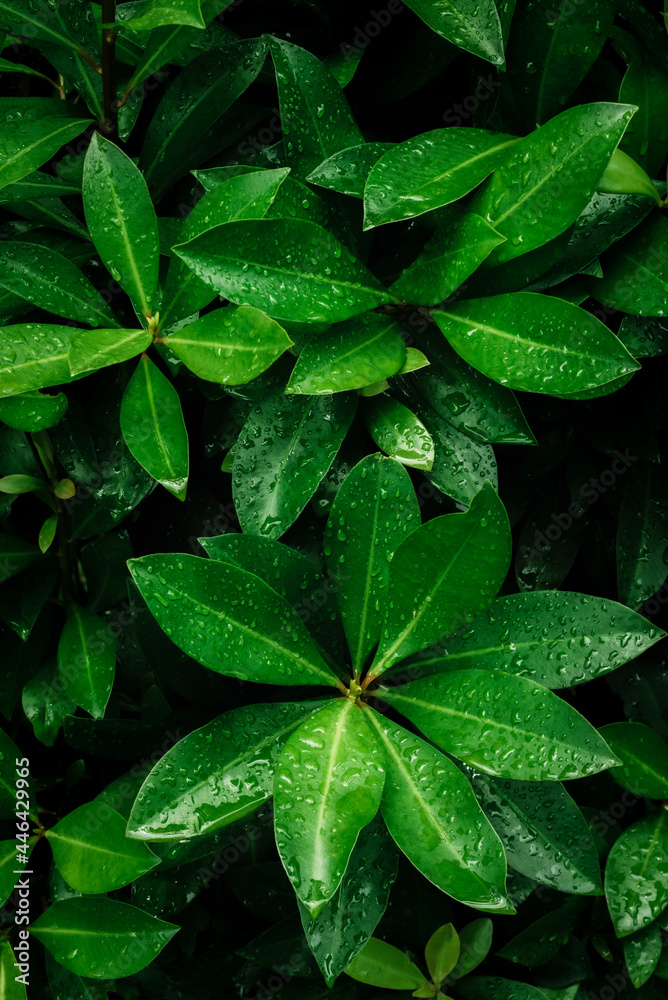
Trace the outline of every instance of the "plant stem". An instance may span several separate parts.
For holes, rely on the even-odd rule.
[[[115,49],[116,33],[113,27],[105,27],[102,31],[102,67],[104,120],[103,125],[104,131],[110,136],[117,135],[118,105],[115,88]],[[102,24],[111,25],[115,22],[116,0],[102,0]]]

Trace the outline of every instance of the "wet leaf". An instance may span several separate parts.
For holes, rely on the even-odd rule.
[[[58,393],[54,395],[34,391],[0,399],[0,420],[8,426],[21,431],[36,432],[49,429],[57,424],[66,412],[68,404],[67,396],[63,393]]]
[[[152,341],[152,335],[147,331],[134,329],[130,330],[97,330],[83,331],[71,342],[68,352],[68,363],[72,377],[98,370],[109,365],[119,363],[137,356],[147,349]]]
[[[82,331],[71,327],[42,324],[27,324],[4,327],[0,352],[0,397],[11,396],[28,391],[62,384],[71,380],[68,358],[69,345]]]
[[[116,659],[116,642],[113,634],[103,619],[74,604],[63,628],[58,645],[58,664],[61,681],[69,698],[97,719],[103,718],[114,680]]]
[[[640,796],[663,800],[668,799],[668,746],[655,731],[648,726],[634,722],[620,722],[603,726],[599,731],[614,753],[621,761],[622,765],[612,770],[611,775],[621,786]]]
[[[364,416],[367,429],[378,447],[390,456],[405,465],[424,470],[431,469],[434,458],[434,441],[425,426],[413,412],[403,404],[387,396],[383,395],[368,401],[364,409]]]
[[[68,697],[59,675],[56,662],[46,662],[24,686],[22,696],[22,707],[25,714],[32,724],[36,738],[46,746],[53,746],[66,715],[75,714],[76,703]]]
[[[639,109],[629,125],[621,141],[621,148],[643,167],[652,178],[658,175],[665,163],[668,152],[668,133],[665,124],[668,113],[668,78],[664,69],[650,59],[637,57],[629,64],[620,88],[619,98],[620,102],[637,105]]]
[[[607,860],[605,872],[605,895],[617,938],[623,938],[648,926],[668,906],[668,817],[664,808],[635,822],[622,833],[613,846]]]
[[[449,973],[449,980],[459,979],[466,975],[479,965],[487,955],[491,947],[493,927],[492,921],[488,918],[482,918],[466,924],[460,928],[459,935],[461,948],[459,958],[455,966]]]
[[[624,957],[631,981],[637,990],[649,980],[656,968],[661,956],[662,946],[662,938],[659,926],[654,922],[633,935],[623,938],[623,945]]]
[[[641,460],[629,470],[623,491],[617,534],[617,582],[620,599],[631,608],[638,608],[658,591],[668,573],[666,538],[666,527],[668,523],[668,481],[664,472],[652,463]]]
[[[407,5],[433,30],[456,45],[473,54],[496,65],[502,65],[505,60],[501,26],[496,7],[492,1],[459,0],[456,4],[448,0],[411,0]]]
[[[72,118],[67,114],[59,115],[59,101],[48,99],[49,108],[44,108],[44,116],[24,119],[19,115],[10,120],[5,120],[0,137],[0,189],[17,182],[48,161],[65,145],[86,130],[91,124],[90,119]]]
[[[604,305],[623,312],[646,316],[665,316],[668,312],[668,221],[663,215],[653,214],[622,241],[605,254],[601,261],[604,275],[602,279],[593,280],[591,284],[591,294]]]
[[[343,149],[330,156],[315,168],[305,179],[310,183],[356,198],[363,199],[365,185],[370,171],[384,153],[393,147],[393,143],[372,142]]]

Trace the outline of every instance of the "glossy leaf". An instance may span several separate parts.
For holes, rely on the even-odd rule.
[[[472,775],[473,787],[484,810],[504,846],[509,866],[534,881],[566,893],[601,894],[602,888],[598,856],[594,841],[584,816],[561,783],[549,781],[527,782],[495,778],[478,773]]]
[[[261,311],[250,306],[243,305],[213,311],[173,333],[164,342],[188,368],[201,378],[221,384],[245,384],[264,371],[293,344],[281,326]]]
[[[366,723],[362,709],[350,699],[336,699],[306,721],[288,738],[277,763],[274,790],[276,844],[284,866],[297,894],[312,916],[316,917],[336,891],[342,879],[360,830],[374,818],[380,805],[384,780],[383,750],[373,731]]]
[[[614,844],[607,860],[605,872],[605,895],[617,938],[623,938],[648,926],[668,906],[668,816],[663,808],[638,820],[625,830]]]
[[[657,966],[662,953],[662,938],[659,926],[654,922],[636,933],[623,939],[623,945],[624,957],[631,981],[637,990],[649,980]]]
[[[621,149],[617,148],[611,158],[604,174],[598,186],[598,190],[605,193],[638,194],[649,198],[661,205],[661,199],[656,188],[647,174],[639,164]]]
[[[621,311],[642,316],[664,316],[668,314],[668,221],[663,215],[653,214],[622,241],[608,252],[602,259],[604,278],[592,281],[591,293],[602,304]]]
[[[366,943],[376,927],[388,904],[391,886],[396,876],[397,852],[379,817],[361,830],[345,874],[337,891],[314,921],[305,906],[299,903],[305,937],[327,983],[331,987],[340,974]]]
[[[464,669],[468,667],[496,670],[529,678],[550,689],[566,688],[601,676],[639,655],[662,638],[663,633],[640,616],[618,603],[591,596],[546,590],[521,593],[499,598],[483,612],[466,632],[456,638],[447,650],[431,659],[425,658],[421,664],[431,672],[438,669]]]
[[[202,16],[201,5],[201,0],[150,0],[140,12],[128,20],[128,28],[134,31],[138,30],[142,31],[149,30],[169,24],[176,24],[198,28],[202,28],[206,26]]]
[[[185,500],[189,469],[189,451],[188,438],[178,393],[172,384],[154,363],[144,354],[128,383],[122,400],[120,414],[121,431],[128,448],[135,459],[149,474],[180,500]]]
[[[0,352],[0,396],[4,397],[68,382],[71,378],[68,360],[69,345],[82,331],[71,327],[42,324],[26,324],[4,327]]]
[[[517,139],[511,135],[461,127],[451,127],[422,134],[398,144],[384,154],[371,170],[364,189],[365,229],[392,222],[412,218],[456,201],[475,188],[508,157]]]
[[[518,292],[460,302],[432,312],[432,316],[451,345],[462,358],[485,375],[510,388],[559,395],[602,385],[638,369],[637,364],[620,342],[596,317],[570,302],[530,292]]]
[[[332,505],[325,534],[325,551],[330,576],[336,583],[337,600],[355,672],[359,674],[369,654],[379,639],[382,622],[382,611],[388,594],[390,561],[398,546],[420,523],[420,513],[409,476],[395,460],[371,454],[355,466],[340,488]]]
[[[514,912],[505,894],[506,860],[501,844],[478,804],[469,784],[459,769],[445,756],[418,737],[373,712],[370,719],[382,742],[386,759],[386,780],[381,807],[382,815],[393,838],[415,867],[444,892],[467,905],[488,911]]]
[[[178,742],[151,770],[137,796],[128,823],[128,836],[149,841],[175,840],[208,834],[241,818],[254,810],[271,796],[276,762],[287,738],[306,717],[321,708],[322,704],[314,702],[280,705],[255,705],[224,713]],[[170,789],[165,797],[165,787]]]
[[[424,984],[425,978],[417,966],[399,949],[380,939],[371,938],[355,958],[344,970],[348,976],[362,983],[387,989],[408,990],[419,988]]]
[[[63,628],[58,645],[58,664],[60,677],[69,698],[97,719],[103,718],[114,680],[116,657],[116,640],[104,620],[77,605],[74,604]]]
[[[654,595],[665,579],[668,571],[664,555],[666,551],[666,533],[668,522],[668,480],[665,473],[649,462],[641,462],[629,470],[622,497],[617,536],[617,582],[620,599],[630,607],[637,608]]]
[[[63,966],[70,971],[94,979],[104,979],[129,976],[142,969],[152,961],[180,928],[150,915],[139,908],[105,898],[70,898],[53,903],[30,926],[30,931],[54,957]]]
[[[152,335],[147,331],[135,329],[129,330],[97,330],[91,331],[83,331],[71,342],[68,352],[68,364],[73,377],[136,357],[148,348],[152,341]]]
[[[390,568],[390,584],[384,619],[382,636],[370,676],[377,677],[397,661],[438,640],[472,620],[492,600],[506,575],[510,559],[510,532],[504,508],[492,487],[488,485],[475,496],[467,513],[445,515],[432,519],[410,535],[395,553]]]
[[[485,0],[481,3],[461,0],[455,4],[452,0],[411,0],[407,5],[433,30],[456,45],[473,54],[496,65],[502,65],[505,61],[501,26],[496,7],[491,0]]]
[[[364,415],[368,431],[378,447],[390,456],[405,465],[424,470],[431,469],[434,458],[434,441],[425,426],[413,412],[403,404],[386,395],[369,401],[365,406]]]
[[[612,751],[622,762],[621,766],[612,770],[611,775],[621,786],[640,796],[663,800],[668,799],[668,746],[655,731],[648,726],[634,722],[620,722],[602,726],[600,733],[609,745]]]
[[[72,118],[66,115],[58,115],[58,101],[48,101],[54,108],[52,115],[47,110],[45,117],[38,117],[26,120],[18,115],[12,120],[5,121],[0,139],[0,189],[17,182],[48,161],[65,145],[86,130],[92,122],[88,119],[80,118]]]
[[[86,222],[97,251],[114,279],[126,291],[139,315],[150,316],[154,296],[158,281],[158,234],[155,211],[144,179],[136,166],[116,145],[95,132],[86,155],[83,180],[83,197]]]
[[[321,658],[312,639],[289,604],[256,576],[232,565],[186,555],[159,555],[130,560],[128,564],[134,580],[158,623],[178,647],[211,670],[243,680],[292,685],[310,684],[336,686],[338,681]],[[202,624],[201,631],[193,632],[190,622],[194,614]]]
[[[66,715],[74,714],[76,707],[75,702],[69,698],[60,679],[56,662],[46,662],[25,685],[22,694],[22,707],[26,716],[32,724],[36,738],[46,746],[53,746]]]
[[[253,409],[242,430],[235,449],[232,481],[233,495],[242,530],[271,538],[279,538],[296,519],[309,501],[332,463],[354,416],[356,400],[350,393],[326,397],[289,397],[277,392]]]
[[[147,845],[127,838],[125,832],[126,820],[107,804],[94,800],[71,811],[46,833],[58,869],[71,887],[84,894],[96,894],[109,892],[124,886],[159,864],[159,859]]]
[[[3,991],[3,1000],[27,1000],[27,995],[25,981],[16,977],[23,975],[22,971],[16,967],[17,957],[8,939],[3,939],[0,943],[0,981]]]
[[[46,430],[56,425],[67,410],[68,402],[65,393],[58,393],[54,395],[34,391],[0,399],[0,420],[8,426],[21,431],[37,432],[41,430]]]
[[[188,243],[174,248],[174,252],[192,269],[196,276],[209,284],[214,290],[235,302],[248,304],[264,310],[278,320],[313,323],[322,321],[332,323],[347,319],[392,299],[372,274],[329,233],[312,223],[299,219],[265,219],[253,221],[231,222],[224,227],[207,231]]]
[[[488,774],[532,781],[564,780],[593,774],[620,763],[594,729],[575,709],[548,690],[527,679],[502,673],[472,669],[445,673],[410,682],[395,691],[382,687],[379,695],[417,725],[425,735],[454,756]]]
[[[505,241],[479,216],[472,213],[453,218],[453,222],[437,230],[420,255],[391,286],[391,292],[405,301],[423,305],[432,305],[448,298],[479,266],[497,245]]]
[[[0,286],[58,316],[95,326],[102,325],[116,325],[116,320],[97,291],[75,264],[59,253],[37,245],[19,241],[11,241],[0,250]]]
[[[485,976],[474,976],[468,978],[463,982],[457,984],[458,992],[467,1000],[575,1000],[573,987],[565,989],[550,989],[499,977]]]
[[[469,204],[469,209],[483,217],[506,241],[492,252],[488,261],[498,263],[510,260],[546,243],[566,230],[582,212],[595,190],[634,110],[631,106],[608,103],[596,103],[567,109],[517,143],[496,169],[491,179]]]
[[[395,319],[370,312],[334,326],[321,334],[317,334],[302,348],[286,389],[287,394],[323,394],[358,389],[380,381],[398,373],[406,359],[406,349],[400,326]]]
[[[340,150],[327,158],[309,174],[306,180],[310,183],[356,198],[363,199],[365,185],[370,171],[384,153],[391,149],[393,144],[382,142],[372,142]]]
[[[349,105],[338,84],[329,71],[312,53],[280,38],[271,37],[269,45],[276,72],[284,147],[287,162],[298,178],[303,179],[324,160],[333,154],[362,142],[363,138],[352,116]]]

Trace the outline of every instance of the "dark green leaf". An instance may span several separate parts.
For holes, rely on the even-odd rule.
[[[47,746],[53,746],[65,716],[74,713],[77,705],[67,695],[55,663],[46,662],[24,686],[22,696],[22,707],[25,714],[32,724],[36,738]]]
[[[449,974],[449,979],[459,979],[468,974],[482,962],[489,952],[492,942],[493,924],[489,918],[482,918],[466,924],[460,929],[459,934],[461,948],[459,960]]]
[[[457,4],[449,0],[409,0],[408,5],[430,28],[456,45],[473,54],[496,65],[502,65],[505,60],[501,26],[495,4],[490,0],[479,2],[475,0],[458,0]]]
[[[310,173],[306,179],[311,183],[356,198],[363,199],[366,181],[373,166],[392,147],[392,143],[372,142],[344,149],[330,156]]]
[[[621,147],[653,177],[657,176],[664,165],[668,154],[668,136],[665,125],[668,114],[668,78],[664,70],[644,56],[634,58],[628,67],[621,86],[619,96],[620,102],[639,106],[638,110],[621,141]]]
[[[5,581],[29,566],[41,560],[42,556],[39,548],[18,538],[2,533],[0,537],[0,583]],[[41,489],[44,485],[43,481],[38,481]],[[2,477],[6,479],[11,477]]]
[[[68,697],[91,714],[96,719],[103,718],[114,680],[116,657],[116,642],[112,632],[101,618],[74,604],[63,628],[58,647],[58,663],[60,676]]]
[[[0,137],[0,189],[20,180],[51,159],[61,147],[80,135],[91,123],[90,119],[72,118],[66,115],[58,116],[58,102],[49,100],[49,104],[55,106],[51,114],[45,109],[46,117],[40,117],[24,120],[19,114],[11,120],[5,120]]]
[[[668,746],[655,731],[648,726],[633,722],[620,722],[603,726],[599,731],[614,753],[622,762],[621,766],[612,770],[611,775],[620,785],[637,795],[663,800],[668,799]]]
[[[500,958],[522,964],[530,968],[542,965],[556,957],[566,944],[578,922],[582,912],[582,901],[570,898],[564,905],[549,912],[516,936],[498,952]]]
[[[649,980],[657,966],[662,950],[662,938],[659,926],[654,922],[632,936],[625,937],[623,941],[623,947],[625,962],[633,985],[637,990]]]
[[[664,471],[651,462],[642,461],[629,470],[622,497],[617,536],[617,582],[620,599],[631,608],[638,608],[658,590],[668,574],[666,535],[668,520],[668,479]]]
[[[591,284],[591,294],[604,305],[624,312],[647,316],[663,316],[668,314],[668,221],[663,215],[653,214],[602,258],[603,278],[593,280]]]
[[[664,808],[637,821],[623,832],[613,846],[607,860],[605,872],[605,895],[617,937],[622,938],[648,926],[668,906],[668,817]]]

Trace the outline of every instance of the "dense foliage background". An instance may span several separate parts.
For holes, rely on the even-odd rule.
[[[668,280],[668,38],[662,14],[636,0],[382,0],[378,7],[324,0],[134,0],[116,5],[75,0],[0,0],[3,36],[0,144],[0,713],[0,1000],[39,997],[370,999],[412,995],[497,1000],[657,1000],[668,980],[668,677],[664,636],[668,621],[668,484],[665,471]]]

